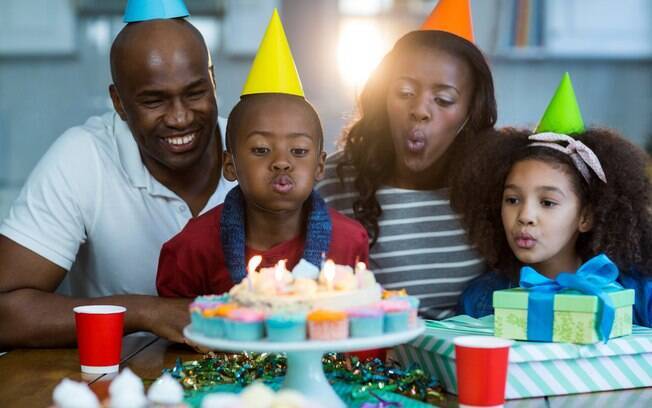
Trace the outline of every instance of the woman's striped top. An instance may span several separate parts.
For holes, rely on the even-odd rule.
[[[421,301],[420,312],[431,318],[443,319],[453,313],[459,296],[469,281],[485,271],[483,259],[470,247],[459,221],[460,216],[454,213],[449,204],[448,189],[429,191],[410,190],[381,186],[377,191],[376,196],[382,208],[382,214],[379,219],[379,237],[376,243],[370,250],[370,267],[374,272],[378,281],[387,289],[406,289],[409,294],[418,297]],[[353,217],[352,205],[358,195],[354,187],[353,169],[349,167],[343,185],[335,172],[338,154],[327,159],[325,178],[317,184],[316,188],[327,204],[349,217]]]

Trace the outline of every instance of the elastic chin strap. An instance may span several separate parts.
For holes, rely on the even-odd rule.
[[[456,133],[456,137],[462,131],[468,122],[470,118],[470,114],[467,116],[464,121],[458,129]]]

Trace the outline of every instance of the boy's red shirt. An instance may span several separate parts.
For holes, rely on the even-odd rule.
[[[182,231],[163,245],[160,256],[156,282],[159,295],[166,297],[179,297],[190,298],[202,295],[227,293],[234,284],[224,261],[221,238],[220,223],[223,205],[220,205],[204,214],[189,221]],[[356,260],[368,263],[368,236],[366,231],[358,222],[338,213],[332,209],[328,209],[332,224],[332,236],[327,258],[332,260],[337,264],[354,265]],[[303,253],[305,236],[299,236],[282,243],[266,251],[259,251],[246,247],[246,261],[255,255],[263,255],[262,267],[271,267],[280,260],[287,259],[287,268],[291,270],[300,260]]]

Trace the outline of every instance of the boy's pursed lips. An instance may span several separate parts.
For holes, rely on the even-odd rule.
[[[294,188],[294,181],[289,175],[285,174],[280,174],[273,177],[271,183],[272,187],[276,192],[281,193],[286,193],[290,191]]]

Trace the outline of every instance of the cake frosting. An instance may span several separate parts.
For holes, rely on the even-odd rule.
[[[244,307],[254,308],[268,312],[282,310],[292,311],[297,310],[329,309],[340,310],[374,304],[380,301],[382,293],[380,285],[376,283],[373,273],[365,268],[363,264],[357,265],[355,270],[349,266],[336,265],[331,261],[326,261],[321,271],[313,265],[303,260],[291,271],[287,270],[284,263],[280,263],[271,268],[263,268],[259,271],[250,270],[248,276],[240,283],[234,286],[230,292],[232,301]]]

